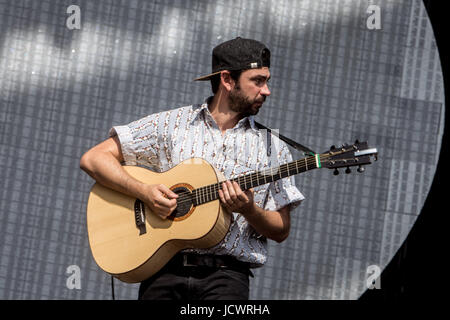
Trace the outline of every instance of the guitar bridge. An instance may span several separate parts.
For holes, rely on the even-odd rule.
[[[145,206],[143,202],[141,200],[137,199],[134,204],[135,220],[136,226],[139,230],[139,235],[141,235],[146,233],[145,216]]]

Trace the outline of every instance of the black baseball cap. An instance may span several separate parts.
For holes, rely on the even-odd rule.
[[[224,70],[242,70],[266,67],[270,67],[270,51],[264,44],[255,40],[238,37],[236,38],[222,43],[215,47],[212,52],[212,73],[195,79],[193,81],[205,81],[210,79]]]

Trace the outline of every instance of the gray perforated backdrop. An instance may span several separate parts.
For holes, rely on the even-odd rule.
[[[211,49],[220,42],[239,36],[254,38],[266,43],[272,51],[272,94],[258,116],[259,121],[321,153],[332,146],[364,139],[379,150],[379,161],[368,167],[365,173],[333,176],[331,170],[317,170],[296,177],[296,183],[307,198],[292,214],[292,229],[289,239],[280,244],[270,242],[268,264],[256,271],[251,283],[251,299],[357,299],[366,289],[370,266],[383,269],[399,248],[419,214],[430,187],[440,149],[444,117],[442,73],[431,27],[422,1],[299,0],[217,1],[22,1],[0,0],[0,182],[0,299],[107,299],[111,297],[110,278],[96,266],[89,249],[85,218],[86,201],[93,180],[79,169],[79,158],[89,148],[106,138],[110,126],[126,123],[151,113],[203,101],[210,93],[209,84],[192,82],[192,78],[209,72]],[[137,299],[137,286],[116,282],[116,299]],[[69,5],[78,5],[81,16],[80,29],[68,29]],[[80,278],[79,286],[73,281],[78,267]],[[303,155],[293,150],[294,159]]]

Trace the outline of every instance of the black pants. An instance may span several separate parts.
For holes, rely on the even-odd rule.
[[[215,268],[200,266],[187,266],[183,267],[171,268],[166,267],[148,279],[142,282],[139,289],[139,299],[142,300],[249,300],[249,277],[250,271],[247,272],[240,270],[239,271],[227,268]]]

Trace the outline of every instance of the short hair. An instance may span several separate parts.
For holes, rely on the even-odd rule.
[[[221,78],[221,74],[220,73],[216,75],[215,75],[210,79],[211,83],[212,91],[215,95],[216,94],[218,90]],[[230,75],[233,80],[237,82],[239,81],[240,76],[244,70],[230,70]]]

